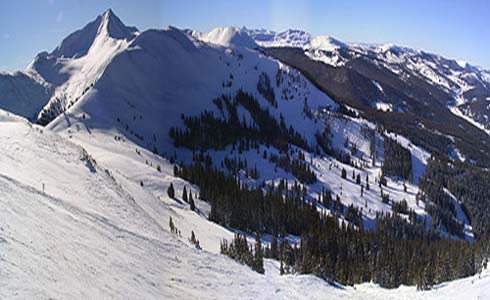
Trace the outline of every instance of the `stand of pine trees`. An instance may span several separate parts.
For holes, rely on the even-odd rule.
[[[197,116],[182,116],[186,130],[174,127],[170,128],[169,134],[173,140],[176,147],[182,146],[194,150],[205,150],[210,149],[219,150],[223,149],[228,145],[238,145],[241,150],[247,150],[254,146],[258,148],[258,142],[273,146],[282,151],[287,151],[290,143],[304,149],[311,150],[305,138],[295,131],[291,125],[288,129],[282,116],[279,122],[269,113],[268,109],[263,109],[257,99],[240,89],[233,98],[229,96],[222,96],[213,100],[213,102],[220,111],[222,116],[217,117],[211,111],[206,111]],[[253,123],[244,119],[240,120],[238,113],[238,106],[241,106],[249,112],[253,119]],[[225,117],[225,108],[227,112],[228,118]]]
[[[391,226],[402,220],[392,223],[392,215],[383,220],[384,226],[376,231],[372,232],[366,232],[343,224],[339,228],[337,219],[328,217],[323,218],[320,226],[302,234],[299,246],[284,246],[276,252],[266,249],[266,253],[273,257],[277,257],[281,262],[281,266],[291,272],[297,272],[307,274],[314,274],[330,282],[335,281],[345,285],[350,285],[363,282],[372,281],[388,288],[395,288],[402,284],[407,285],[416,285],[418,289],[428,289],[436,284],[454,279],[473,275],[481,270],[490,253],[487,245],[482,242],[471,244],[467,242],[448,239],[437,239],[425,234],[425,229],[421,228],[418,233],[408,231],[404,232]]]
[[[469,220],[473,228],[474,233],[479,236],[490,222],[490,171],[477,168],[469,164],[458,161],[452,161],[446,155],[436,154],[429,160],[425,175],[419,179],[419,188],[422,193],[418,196],[424,201],[430,201],[430,204],[426,206],[428,211],[436,216],[434,226],[444,226],[448,232],[461,236],[464,224],[460,223],[455,220],[456,212],[453,201],[444,189],[452,193],[455,197],[461,201],[461,206]]]
[[[316,182],[317,178],[315,174],[311,169],[309,165],[305,160],[304,154],[300,150],[298,153],[298,158],[292,158],[287,151],[285,155],[278,156],[274,154],[270,154],[269,161],[276,164],[276,166],[282,168],[287,172],[292,173],[301,183],[311,184]]]
[[[263,274],[265,272],[263,264],[263,259],[264,251],[261,245],[260,235],[258,234],[256,235],[255,246],[253,249],[248,243],[245,235],[239,233],[235,233],[233,240],[229,243],[225,240],[222,241],[220,247],[220,252],[239,262],[247,265],[257,272]]]
[[[277,101],[275,95],[274,89],[272,88],[270,79],[266,72],[262,72],[259,77],[259,79],[257,85],[257,90],[269,103],[275,107],[277,107]]]
[[[319,200],[306,199],[306,187],[299,183],[289,184],[285,181],[274,184],[250,187],[241,183],[237,174],[241,167],[248,168],[246,162],[227,162],[228,172],[213,167],[210,156],[202,153],[209,149],[221,150],[230,145],[239,152],[253,148],[259,150],[259,144],[272,145],[281,152],[280,156],[269,155],[269,160],[295,175],[303,184],[316,182],[316,178],[300,153],[297,158],[289,157],[291,144],[310,152],[315,148],[351,164],[349,154],[334,152],[330,144],[328,131],[317,134],[317,147],[310,146],[305,139],[291,127],[287,127],[283,118],[278,121],[251,95],[239,90],[235,97],[221,96],[213,101],[221,113],[219,117],[208,111],[192,117],[181,116],[185,126],[184,130],[174,127],[169,130],[176,147],[184,147],[202,152],[191,165],[174,166],[174,174],[200,187],[199,199],[210,202],[211,208],[209,219],[222,225],[250,232],[273,234],[276,240],[274,245],[264,251],[251,249],[243,236],[236,236],[230,244],[223,242],[221,252],[251,266],[260,272],[259,261],[262,254],[280,260],[281,273],[297,272],[315,274],[329,281],[351,284],[372,281],[386,287],[396,287],[401,284],[416,285],[421,289],[430,288],[433,284],[471,275],[480,271],[490,254],[489,246],[483,241],[488,241],[490,234],[485,225],[490,223],[490,176],[488,171],[482,171],[465,164],[451,162],[446,158],[432,158],[427,169],[427,175],[420,180],[421,197],[426,203],[427,210],[434,216],[430,231],[426,230],[426,220],[419,217],[402,203],[393,203],[393,209],[402,214],[408,214],[408,221],[396,214],[388,215],[380,214],[376,219],[377,229],[373,231],[364,231],[362,209],[344,206],[337,194],[334,199],[329,191],[323,191]],[[384,175],[412,179],[411,153],[392,139],[384,138],[385,159],[382,168]],[[442,239],[434,230],[443,227],[450,233],[462,236],[463,225],[455,221],[455,209],[444,190],[448,190],[463,202],[463,208],[476,230],[478,242],[472,244],[461,240]],[[282,238],[286,233],[301,236],[299,245],[289,245],[286,239]],[[268,101],[270,80],[264,79],[258,86]],[[254,122],[239,119],[238,113],[239,105],[248,111]],[[332,217],[317,210],[317,202],[334,213]],[[374,158],[376,153],[376,140],[374,135],[371,151]],[[340,214],[349,221],[348,225],[338,223]],[[382,193],[383,202],[391,203],[388,193]],[[379,179],[380,187],[386,186],[386,180],[383,176]],[[342,169],[342,177],[347,178],[347,171]]]
[[[306,188],[297,183],[290,186],[284,181],[276,185],[266,185],[254,188],[248,187],[240,182],[237,177],[213,168],[210,157],[206,155],[202,161],[196,161],[193,165],[176,167],[174,174],[200,186],[200,198],[212,204],[209,219],[220,224],[250,232],[266,233],[283,235],[287,233],[301,236],[300,246],[283,246],[279,253],[273,253],[272,249],[265,250],[270,256],[279,258],[285,272],[313,273],[329,281],[336,281],[342,284],[351,284],[372,281],[384,287],[392,288],[401,285],[416,285],[422,289],[430,288],[434,284],[475,274],[480,271],[483,263],[490,253],[487,245],[480,242],[472,244],[461,240],[442,239],[434,230],[425,231],[425,219],[418,218],[413,212],[409,213],[410,223],[397,215],[379,215],[376,220],[377,224],[377,231],[364,231],[360,225],[356,227],[352,224],[339,226],[338,218],[341,213],[355,223],[362,224],[362,212],[353,207],[345,208],[337,196],[335,201],[329,199],[328,193],[324,191],[325,199],[320,199],[323,206],[330,201],[328,208],[339,213],[332,216],[327,216],[316,209],[317,202],[306,200]]]
[[[328,126],[326,126],[323,131],[322,133],[317,132],[315,135],[317,144],[320,149],[326,154],[335,158],[340,162],[352,165],[351,157],[349,153],[342,151],[337,151],[332,145],[331,137],[330,134],[330,130]],[[319,152],[321,151],[316,151]]]
[[[395,141],[388,137],[384,137],[384,161],[382,165],[382,171],[384,176],[395,176],[399,177],[412,181],[412,163],[411,154],[409,150],[405,148]]]
[[[200,187],[200,199],[207,201],[211,204],[210,220],[223,225],[250,232],[275,232],[301,234],[303,228],[307,227],[312,215],[317,214],[316,204],[306,201],[306,188],[298,183],[289,186],[285,181],[281,181],[277,186],[268,186],[265,194],[261,186],[252,188],[242,184],[235,175],[213,168],[210,157],[206,156],[203,161],[196,161],[193,165],[177,167],[174,170],[175,176],[181,177]]]

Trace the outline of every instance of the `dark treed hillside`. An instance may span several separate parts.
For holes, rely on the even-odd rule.
[[[268,48],[263,50],[268,54],[298,69],[321,89],[338,102],[362,110],[365,117],[383,126],[389,130],[407,136],[415,143],[428,149],[446,153],[450,153],[452,141],[444,135],[449,135],[455,137],[454,143],[467,158],[471,159],[481,166],[490,166],[490,137],[485,133],[467,121],[452,114],[446,106],[446,101],[451,97],[436,87],[414,78],[409,83],[398,78],[389,70],[380,68],[364,58],[354,59],[342,67],[333,67],[318,61],[312,60],[299,49],[283,47],[284,48]],[[406,112],[386,112],[376,111],[368,99],[377,99],[381,97],[387,103],[406,103]],[[372,79],[376,79],[386,85],[384,96],[373,93]]]

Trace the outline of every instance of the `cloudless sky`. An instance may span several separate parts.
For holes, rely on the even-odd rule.
[[[107,9],[111,7],[126,25],[134,25],[140,30],[151,28],[161,28],[167,25],[206,31],[215,27],[232,25],[253,28],[265,28],[279,31],[290,28],[301,29],[312,33],[329,35],[346,42],[385,43],[389,42],[437,53],[447,57],[465,61],[490,69],[490,0],[458,0],[406,0],[375,0],[371,1],[295,0],[196,0],[192,1],[180,0],[33,0],[0,0],[0,71],[13,71],[25,68],[39,51],[51,51],[70,33],[81,28]]]

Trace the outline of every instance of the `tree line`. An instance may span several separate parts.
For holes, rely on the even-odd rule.
[[[264,250],[272,257],[278,257],[285,271],[313,274],[330,281],[336,281],[342,284],[354,284],[372,280],[384,287],[394,288],[402,284],[415,285],[422,289],[430,288],[433,284],[468,276],[480,271],[483,263],[489,254],[488,246],[481,242],[472,244],[463,240],[444,239],[434,230],[425,230],[426,220],[411,213],[409,222],[397,214],[379,214],[376,219],[377,227],[376,231],[368,231],[357,225],[362,223],[362,211],[343,206],[338,196],[333,200],[330,192],[325,191],[320,199],[307,199],[307,188],[299,183],[289,184],[282,179],[279,183],[250,187],[244,185],[237,177],[214,168],[210,156],[204,156],[202,160],[186,166],[176,167],[174,174],[200,186],[200,199],[207,201],[211,204],[210,220],[223,225],[249,232],[267,233],[280,237],[290,234],[301,236],[299,245],[284,245],[282,253],[270,254],[272,250]],[[317,204],[326,205],[337,214],[327,215],[325,211],[317,209]],[[339,218],[342,214],[352,220],[339,224]]]

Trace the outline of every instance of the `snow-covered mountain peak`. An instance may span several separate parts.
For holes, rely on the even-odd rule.
[[[329,36],[315,36],[311,41],[311,47],[315,49],[323,50],[328,51],[333,51],[339,49],[337,48],[347,47],[347,45],[340,41],[336,39]]]
[[[133,38],[137,32],[137,29],[134,27],[128,27],[115,15],[111,9],[108,9],[102,16],[102,21],[99,27],[99,34],[106,34],[111,37],[117,39],[125,39],[129,40]]]
[[[250,29],[244,26],[240,29],[245,32],[252,38],[257,42],[264,41],[268,41],[272,39],[276,34],[276,32],[274,31],[262,28],[258,29]]]
[[[76,58],[86,55],[98,37],[108,37],[120,40],[124,39],[127,40],[131,40],[136,35],[137,29],[134,27],[129,27],[123,24],[121,20],[115,15],[110,8],[101,15],[81,29],[73,33],[63,40],[61,44],[50,54],[57,57]]]
[[[205,42],[219,45],[227,47],[236,47],[257,48],[257,45],[254,40],[250,37],[246,31],[238,27],[226,26],[228,27],[222,27],[216,28],[206,33],[192,32],[192,36]]]
[[[193,38],[191,33],[179,29],[171,26],[161,29],[153,29],[147,30],[138,35],[129,46],[132,49],[143,49],[156,56],[164,55],[167,56],[171,54],[175,56],[184,55],[193,51],[196,49]]]
[[[285,46],[292,47],[307,48],[311,44],[312,36],[311,34],[305,31],[296,29],[288,29],[277,34],[269,40],[264,42],[264,46],[284,47]]]
[[[42,124],[47,124],[55,117],[79,100],[94,84],[100,77],[111,60],[119,53],[128,47],[139,33],[135,27],[128,27],[109,9],[81,29],[73,33],[63,40],[59,46],[50,53],[41,52],[27,68],[26,73],[50,88],[47,94],[49,100],[37,117],[37,121]],[[30,118],[32,114],[21,114]]]
[[[297,29],[289,29],[276,34],[270,33],[267,35],[261,35],[262,39],[256,39],[257,42],[263,46],[268,47],[292,47],[301,48],[306,50],[315,49],[313,50],[332,51],[349,46],[329,36],[323,35],[315,36],[305,31]]]
[[[422,54],[422,52],[418,50],[407,47],[402,46],[392,43],[385,43],[383,44],[369,44],[365,45],[357,44],[353,45],[354,48],[361,51],[371,51],[380,55],[386,55],[388,54],[393,55],[397,55],[412,54],[410,55]]]

